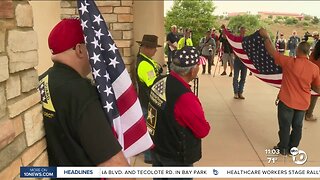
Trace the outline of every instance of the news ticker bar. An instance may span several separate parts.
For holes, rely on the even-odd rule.
[[[189,178],[320,178],[320,167],[20,167],[20,177],[23,178],[166,178],[170,177],[175,178],[182,178],[180,177]]]

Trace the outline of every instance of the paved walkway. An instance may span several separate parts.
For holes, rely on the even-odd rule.
[[[207,119],[211,125],[211,132],[203,141],[203,146],[202,159],[194,165],[197,166],[296,166],[289,157],[280,156],[278,161],[274,164],[269,164],[264,150],[274,147],[278,141],[278,135],[277,110],[274,102],[279,89],[272,87],[252,76],[247,76],[247,80],[245,86],[245,100],[239,100],[233,99],[232,77],[224,76],[220,76],[217,71],[215,78],[211,75],[199,75],[199,96]],[[320,137],[320,133],[319,128],[320,120],[316,122],[304,122],[303,131],[303,137],[299,148],[305,151],[308,155],[308,160],[303,166],[320,166],[320,145],[319,141]],[[143,163],[143,156],[139,156],[133,160],[133,166],[149,166]],[[320,117],[319,104],[315,108],[315,115]]]

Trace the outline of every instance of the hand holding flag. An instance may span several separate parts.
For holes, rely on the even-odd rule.
[[[272,86],[279,88],[281,87],[282,77],[282,69],[280,66],[276,65],[274,60],[268,53],[265,47],[264,38],[270,38],[268,33],[266,29],[262,28],[249,36],[244,37],[236,36],[230,33],[228,30],[224,29],[227,38],[233,49],[234,54],[239,57],[246,67],[252,72],[253,72],[256,77]],[[312,91],[313,96],[318,94]]]

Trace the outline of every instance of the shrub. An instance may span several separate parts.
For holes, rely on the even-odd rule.
[[[311,21],[312,24],[318,24],[319,22],[319,18],[316,16],[315,15]]]
[[[297,24],[298,22],[299,21],[295,18],[290,17],[290,18],[285,19],[285,24],[290,25]]]

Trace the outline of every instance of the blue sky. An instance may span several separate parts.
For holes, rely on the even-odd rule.
[[[225,12],[244,12],[249,11],[253,14],[257,13],[259,11],[285,12],[292,13],[302,13],[320,17],[320,11],[319,9],[320,5],[320,1],[229,1],[225,0],[227,1],[214,1],[214,3],[216,7],[214,14],[218,15],[222,15]],[[164,9],[166,13],[171,7],[173,3],[173,1],[164,1]]]

